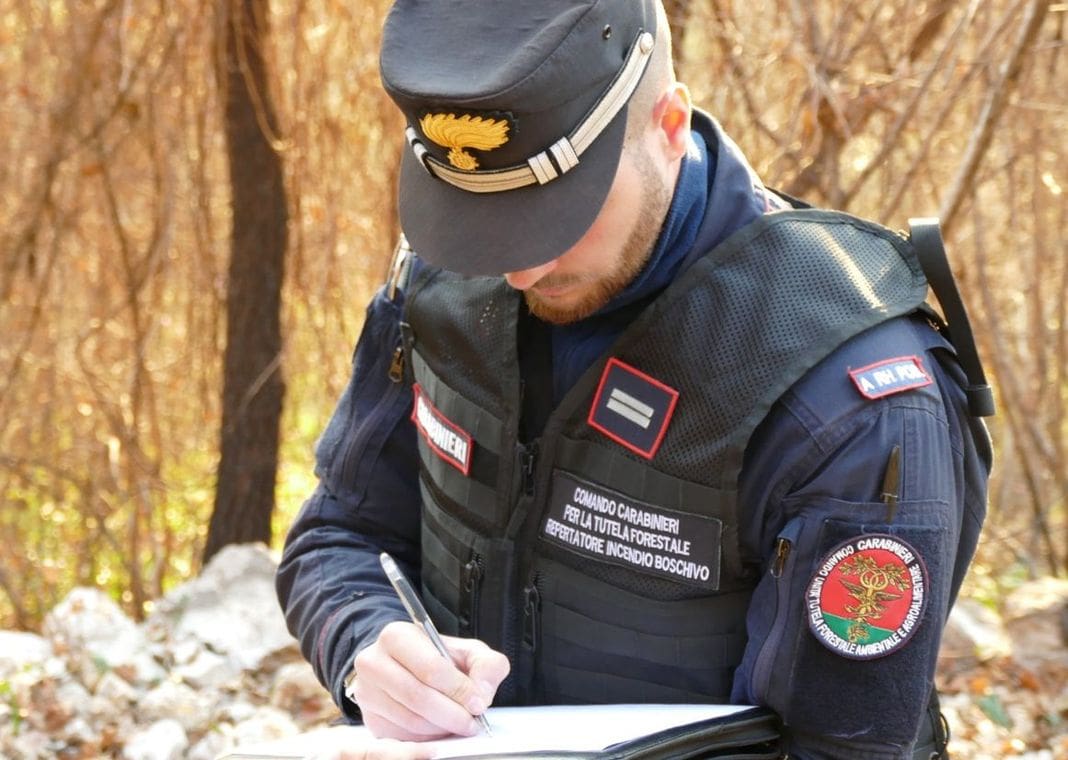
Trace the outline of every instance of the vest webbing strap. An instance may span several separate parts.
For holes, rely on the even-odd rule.
[[[937,218],[915,218],[909,220],[911,239],[917,256],[925,275],[941,306],[962,367],[967,377],[968,385],[966,390],[969,412],[976,417],[992,416],[996,413],[992,390],[987,381],[976,347],[974,338],[965,306],[961,298],[948,262]]]

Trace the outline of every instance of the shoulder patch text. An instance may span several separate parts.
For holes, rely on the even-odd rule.
[[[865,660],[883,657],[901,649],[918,628],[927,602],[928,586],[926,567],[916,550],[900,538],[886,534],[865,534],[851,539],[835,547],[820,562],[806,592],[806,612],[810,630],[822,644],[832,651],[850,659]]]

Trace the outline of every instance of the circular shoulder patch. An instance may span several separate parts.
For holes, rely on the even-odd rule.
[[[902,648],[918,627],[926,604],[928,587],[926,567],[917,551],[902,539],[888,534],[865,534],[839,544],[822,559],[807,589],[806,600],[808,623],[812,632],[824,646],[847,658],[865,660],[886,656]]]

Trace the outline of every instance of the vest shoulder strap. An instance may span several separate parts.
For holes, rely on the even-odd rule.
[[[914,218],[909,220],[911,241],[923,271],[942,308],[945,320],[948,325],[950,339],[957,350],[959,359],[967,377],[968,385],[966,389],[969,411],[973,416],[980,417],[993,416],[995,412],[993,393],[987,381],[976,347],[966,308],[961,298],[948,262],[938,220],[934,218]]]
[[[398,289],[403,293],[408,284],[414,252],[410,246],[405,235],[400,233],[388,271],[388,275],[385,285],[387,296],[391,301],[395,300]]]

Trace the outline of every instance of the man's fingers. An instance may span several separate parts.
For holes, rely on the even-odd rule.
[[[367,677],[358,677],[354,689],[357,701],[360,706],[364,723],[376,737],[388,737],[396,739],[419,741],[444,736],[447,732],[406,707],[395,699],[386,691],[375,686],[379,680],[373,676]]]
[[[446,637],[446,644],[452,654],[451,658],[444,658],[416,625],[384,629],[379,639],[385,649],[391,653],[397,661],[420,681],[440,693],[465,710],[470,715],[479,715],[487,709],[489,702],[482,690],[465,671],[471,659],[469,650],[472,645],[487,652],[492,652],[484,643],[475,640]],[[401,699],[406,705],[413,706],[411,700],[419,698],[418,694],[410,693],[409,699]]]
[[[368,727],[375,735],[403,739],[425,740],[450,734],[475,735],[481,730],[475,717],[484,713],[509,670],[508,659],[479,640],[444,637],[451,656],[444,658],[421,629],[412,623],[396,622],[383,629],[375,643],[360,652],[354,662],[358,675],[354,687],[354,695]]]
[[[413,717],[405,722],[395,722],[381,713],[367,713],[363,715],[364,724],[373,735],[380,738],[387,738],[411,742],[423,742],[448,736],[448,733],[437,727],[408,712]],[[398,714],[405,714],[402,709]]]
[[[510,664],[506,656],[478,640],[446,637],[446,643],[453,655],[454,660],[458,668],[465,672],[487,707],[491,704],[498,688],[510,671]]]
[[[489,702],[484,695],[483,691],[475,681],[446,659],[439,657],[436,662],[425,663],[425,667],[419,674],[426,684],[465,710],[468,715],[480,715],[488,708]]]
[[[356,673],[355,694],[367,724],[376,735],[407,739],[428,739],[450,734],[472,735],[478,732],[478,725],[472,716],[474,707],[480,714],[485,708],[485,701],[471,679],[457,669],[451,660],[442,657],[419,628],[409,623],[392,624],[383,630],[377,642],[356,656]],[[392,730],[394,726],[402,728],[401,732]]]
[[[476,732],[470,713],[443,694],[424,683],[400,663],[392,659],[381,659],[374,662],[358,665],[358,674],[354,690],[366,724],[375,735],[410,740],[426,740],[452,734],[470,735]]]

